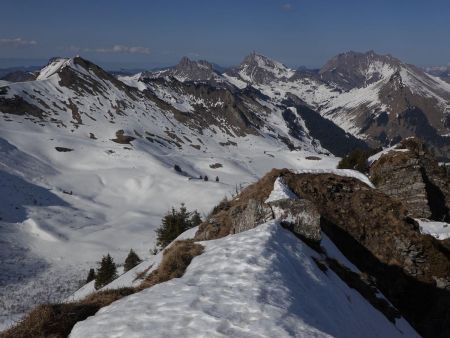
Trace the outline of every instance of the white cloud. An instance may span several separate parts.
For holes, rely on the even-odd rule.
[[[14,48],[21,47],[32,46],[37,45],[37,42],[34,40],[28,40],[18,37],[16,38],[0,38],[0,46],[12,47]]]
[[[117,53],[138,54],[150,54],[150,49],[146,47],[136,46],[114,45],[115,46],[104,48],[85,48],[80,50],[87,52],[108,53]],[[72,51],[75,47],[71,47]]]

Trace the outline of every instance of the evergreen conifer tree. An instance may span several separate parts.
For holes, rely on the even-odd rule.
[[[200,224],[201,222],[201,217],[197,211],[191,212],[193,213],[188,212],[184,204],[182,203],[179,211],[172,207],[171,211],[166,214],[162,220],[161,226],[156,230],[157,236],[157,245],[162,248],[166,247],[169,244],[177,237],[182,233],[187,230]]]
[[[90,282],[95,279],[96,275],[95,273],[95,269],[93,268],[91,268],[88,273],[88,275],[86,279],[86,284]]]
[[[197,210],[196,210],[191,213],[191,219],[190,217],[191,226],[189,227],[195,227],[201,224],[202,222],[201,216],[200,215]]]
[[[114,280],[117,276],[117,269],[115,264],[112,258],[109,253],[107,255],[102,258],[101,262],[99,262],[99,267],[97,270],[95,280],[95,289],[98,289],[108,284]]]
[[[124,271],[126,272],[133,268],[137,265],[142,261],[139,256],[135,253],[133,249],[131,249],[124,263]]]

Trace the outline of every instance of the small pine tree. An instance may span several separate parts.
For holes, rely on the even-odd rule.
[[[99,262],[99,267],[97,270],[95,280],[95,289],[98,289],[108,284],[114,280],[117,276],[117,269],[115,264],[112,258],[109,253],[107,255],[102,258],[101,262]]]
[[[161,226],[156,230],[157,236],[157,244],[160,248],[164,248],[183,232],[201,223],[201,218],[197,211],[191,212],[193,213],[188,212],[184,204],[182,203],[179,211],[172,207],[172,209],[163,217]]]
[[[219,182],[219,177],[217,175],[215,181],[218,182]]]
[[[195,211],[191,213],[191,217],[190,220],[192,227],[195,227],[201,224],[202,222],[202,220],[200,214],[195,209]]]
[[[96,276],[95,271],[95,269],[93,268],[91,268],[88,273],[88,276],[87,276],[85,284],[87,284],[93,280],[94,280]]]
[[[208,181],[208,176],[205,175],[204,177],[204,181]]]
[[[130,249],[130,251],[124,263],[124,271],[126,272],[133,268],[137,265],[142,261],[139,256],[135,253],[133,249]]]
[[[181,174],[182,170],[181,167],[179,165],[175,164],[174,166],[174,170],[177,172],[180,172]]]

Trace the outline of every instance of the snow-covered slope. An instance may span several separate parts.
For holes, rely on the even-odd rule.
[[[135,267],[124,273],[123,273],[113,281],[102,288],[100,290],[116,289],[124,287],[136,287],[140,285],[145,277],[158,268],[162,258],[164,250],[147,258]],[[95,281],[91,281],[76,291],[65,300],[69,302],[81,300],[90,294],[96,292],[95,285]],[[186,231],[180,235],[171,243],[164,249],[166,249],[172,246],[175,241],[194,238],[195,234],[199,228],[197,226]]]
[[[416,219],[419,225],[421,233],[426,234],[428,234],[440,240],[444,240],[450,238],[450,224],[443,222],[433,221],[426,219]]]
[[[0,276],[0,320],[18,316],[38,302],[59,300],[68,296],[83,282],[86,272],[108,251],[121,264],[131,247],[145,260],[155,241],[154,230],[167,210],[182,203],[205,214],[220,200],[239,186],[248,184],[273,168],[314,169],[334,169],[338,160],[329,154],[336,145],[341,146],[337,153],[342,155],[357,146],[366,146],[343,129],[360,137],[357,110],[363,107],[378,109],[387,105],[380,97],[382,84],[399,85],[395,73],[389,77],[390,68],[377,63],[371,66],[364,86],[345,91],[322,73],[301,73],[253,52],[241,66],[224,74],[217,74],[209,63],[185,60],[166,74],[141,74],[116,78],[92,63],[79,57],[54,59],[38,73],[37,80],[25,82],[1,82],[0,87],[0,176],[1,187],[0,222],[0,261],[5,268]],[[401,75],[403,83],[414,83],[420,96],[428,93],[441,103],[448,89],[444,82],[431,77],[422,78],[412,71]],[[210,177],[208,182],[197,179],[201,175]],[[172,170],[176,164],[183,172]]]
[[[183,277],[166,282],[120,300],[100,310],[96,315],[76,324],[70,338],[85,337],[146,337],[151,332],[152,337],[320,337],[419,337],[404,319],[397,319],[395,325],[376,310],[356,291],[350,288],[330,270],[323,272],[315,263],[313,258],[320,259],[319,255],[275,222],[270,222],[252,230],[218,240],[200,243],[206,247],[205,252],[193,260]]]
[[[314,168],[319,166],[334,167],[338,161],[333,157],[321,156],[321,160],[308,160],[309,152],[282,150],[276,146],[266,146],[255,136],[243,138],[240,146],[223,147],[201,152],[195,149],[183,152],[168,149],[164,152],[144,141],[136,140],[133,146],[117,144],[108,140],[94,140],[74,134],[67,134],[64,129],[39,127],[24,123],[0,128],[2,136],[0,166],[2,194],[0,229],[2,241],[1,257],[3,269],[0,279],[1,314],[22,313],[37,302],[51,300],[56,301],[74,291],[87,272],[105,253],[110,252],[117,263],[122,263],[131,247],[144,259],[155,244],[155,230],[165,212],[172,206],[185,202],[189,210],[197,209],[204,215],[221,199],[235,190],[237,185],[245,185],[255,180],[273,167]],[[56,146],[69,147],[74,151],[58,152]],[[179,164],[184,173],[177,173],[172,167]],[[210,177],[208,182],[196,179],[201,175]],[[217,175],[220,181],[214,182]]]
[[[0,166],[1,196],[0,213],[1,261],[3,268],[0,278],[0,322],[5,325],[39,302],[58,301],[68,296],[81,285],[89,268],[94,267],[101,256],[109,252],[120,265],[131,247],[145,260],[155,244],[155,229],[166,211],[184,202],[190,210],[197,209],[204,215],[220,200],[239,186],[252,182],[274,167],[304,168],[335,167],[338,159],[329,155],[306,131],[303,140],[290,136],[281,109],[267,102],[263,105],[247,95],[236,98],[225,89],[209,97],[187,91],[190,87],[179,82],[141,82],[138,77],[127,79],[135,88],[124,84],[85,59],[54,59],[39,73],[39,80],[21,83],[12,83],[0,88]],[[221,97],[237,103],[238,107],[220,111]],[[182,112],[176,107],[184,99],[193,109],[189,112]],[[251,117],[256,121],[266,119],[258,129],[251,122],[245,125]],[[288,150],[286,139],[298,150]],[[201,175],[210,177],[208,182],[197,179]],[[182,173],[174,171],[174,164],[182,168]],[[308,159],[312,154],[321,160]],[[215,119],[203,121],[204,116]],[[242,120],[240,113],[249,117]]]

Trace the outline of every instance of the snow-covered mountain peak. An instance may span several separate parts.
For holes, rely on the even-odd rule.
[[[335,85],[343,90],[352,90],[350,89],[365,87],[382,79],[388,79],[400,68],[401,62],[397,59],[389,55],[381,55],[377,54],[373,51],[369,51],[365,53],[350,51],[351,52],[342,53],[334,57],[323,66],[319,72],[321,79]]]
[[[71,62],[72,59],[55,57],[55,58],[50,59],[47,65],[43,68],[42,68],[37,77],[37,80],[44,80],[49,78],[53,75],[55,74],[61,69]]]
[[[252,83],[265,84],[269,83],[275,80],[286,80],[290,78],[295,74],[295,70],[291,69],[279,62],[262,55],[255,52],[253,52],[246,56],[241,63],[235,70],[240,76],[244,80]]]
[[[177,65],[162,70],[156,71],[152,71],[144,72],[141,77],[142,79],[149,78],[158,78],[171,77],[176,78],[179,82],[198,81],[210,81],[214,80],[218,81],[220,76],[216,73],[214,69],[212,64],[204,60],[197,60],[199,61],[192,60],[185,56],[183,56]]]

